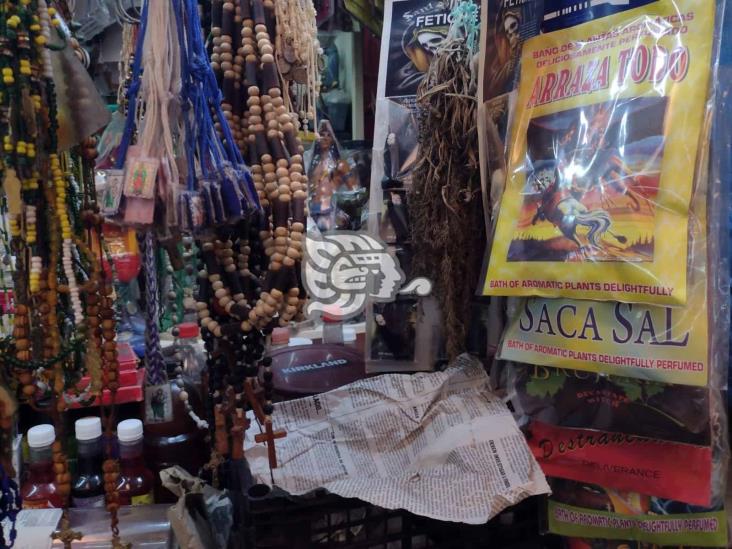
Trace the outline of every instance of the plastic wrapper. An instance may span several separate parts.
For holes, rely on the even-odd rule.
[[[308,208],[311,217],[321,231],[334,230],[361,230],[361,222],[368,199],[368,188],[363,186],[355,159],[351,159],[341,147],[329,121],[321,121],[319,129],[319,137],[314,146],[312,157],[309,163],[308,179],[312,182]]]
[[[695,505],[709,506],[718,494],[720,487],[713,479],[713,453],[710,447],[683,444],[638,437],[633,435],[586,429],[575,429],[555,426],[532,420],[525,430],[531,450],[547,476],[555,477],[584,482],[598,483],[621,491],[636,492],[676,500]]]
[[[618,490],[635,492],[705,506],[723,497],[728,457],[724,393],[711,389],[668,384],[575,371],[524,365],[508,368],[509,394],[518,422],[525,426],[530,446],[547,476],[601,484]]]
[[[500,205],[483,292],[488,295],[564,297],[671,305],[681,305],[687,302],[687,271],[677,263],[688,254],[689,207],[696,180],[699,146],[708,135],[709,85],[713,78],[716,55],[713,51],[716,3],[685,0],[660,0],[650,4],[527,40],[523,46],[520,78],[507,149],[507,181]]]
[[[699,549],[699,545],[665,545],[663,546],[646,542],[633,540],[619,540],[597,539],[573,538],[565,538],[561,547],[564,549]]]
[[[610,488],[553,478],[550,482],[553,491],[547,509],[547,528],[550,533],[588,539],[626,540],[630,539],[666,546],[683,546],[726,547],[728,539],[726,513],[721,503],[710,507],[695,506],[680,502],[629,492],[623,492]]]
[[[729,85],[715,74],[724,2],[632,1],[621,4],[578,4],[570,11],[563,2],[544,0],[543,36],[525,42],[519,88],[508,103],[508,160],[497,154],[488,157],[484,179],[500,212],[491,260],[500,264],[496,272],[515,288],[490,290],[490,272],[484,290],[487,294],[537,296],[530,299],[509,299],[509,322],[498,356],[507,360],[536,364],[494,368],[496,381],[503,383],[538,461],[547,475],[557,477],[546,520],[551,532],[566,536],[567,546],[579,549],[673,546],[726,546],[727,535],[723,505],[729,452],[725,394],[729,325],[728,236],[721,231],[727,212],[730,138],[723,123]],[[598,234],[589,226],[576,233],[579,257],[569,254],[561,260],[542,255],[562,252],[558,247],[543,246],[533,258],[511,261],[510,251],[531,251],[531,231],[553,230],[541,243],[571,239],[560,226],[547,219],[546,208],[560,207],[565,198],[587,206],[588,188],[611,220],[597,247],[588,242]],[[635,201],[653,207],[652,236],[642,242],[655,256],[649,260],[604,257],[610,244],[617,252],[631,241],[618,227],[632,218],[634,230],[644,227]],[[607,58],[609,86],[556,100],[556,90],[571,92],[571,74],[592,69],[598,77]],[[662,50],[669,71],[674,49],[688,48],[690,64],[677,84],[660,77],[658,57]],[[634,83],[643,66],[639,59],[624,72],[633,84],[624,87],[617,55],[635,56],[646,47],[649,83]],[[664,276],[684,276],[685,307],[670,291],[649,290]],[[663,256],[670,234],[665,216],[675,216],[674,229],[685,238],[675,254]],[[504,127],[488,124],[483,143],[499,151]],[[693,93],[674,88],[687,80],[701,58],[700,79]],[[698,126],[677,125],[673,104],[683,111],[681,118],[697,117]],[[555,204],[536,191],[553,186],[561,191]],[[663,207],[664,200],[683,196],[683,207]],[[647,194],[649,178],[657,178],[655,199]],[[664,112],[653,116],[653,101],[665,103]],[[580,194],[575,193],[583,178],[592,184]],[[560,86],[564,69],[570,74],[569,87]],[[580,124],[572,123],[571,109],[579,109]],[[506,256],[496,258],[496,246],[505,245]],[[683,159],[686,173],[673,167]],[[526,234],[516,235],[523,218]],[[509,174],[504,197],[502,174]],[[507,202],[516,208],[506,215]],[[637,276],[649,276],[643,285]],[[571,35],[581,43],[564,40]],[[607,301],[582,301],[570,297]]]
[[[688,296],[688,304],[683,307],[653,306],[649,305],[560,299],[529,298],[516,303],[504,335],[499,354],[501,359],[672,383],[706,386],[719,359],[713,351],[712,336],[714,325],[711,321],[714,309],[722,305],[723,300],[711,300],[708,308],[708,277],[714,275],[714,263],[708,266],[706,198],[706,177],[699,177],[703,182],[695,196],[693,209],[690,213],[690,235],[691,245]],[[718,388],[724,376],[712,374],[711,385]]]
[[[530,0],[519,3],[506,3],[500,0],[481,0],[481,53],[479,70],[478,109],[479,144],[481,160],[481,174],[488,233],[491,227],[489,214],[496,199],[500,197],[506,177],[504,150],[508,129],[509,107],[509,97],[515,86],[523,43],[529,38],[538,34],[542,13],[542,1]]]
[[[674,383],[721,388],[726,386],[727,378],[724,362],[727,355],[728,295],[726,252],[720,251],[720,215],[727,200],[721,194],[724,185],[719,181],[727,138],[723,131],[714,130],[711,149],[707,141],[700,147],[697,171],[697,188],[692,202],[689,225],[690,250],[689,257],[688,302],[684,307],[664,307],[639,304],[534,298],[513,302],[509,310],[510,319],[499,354],[503,359]],[[727,84],[721,81],[716,98],[720,110],[724,109]]]
[[[710,446],[711,440],[710,411],[713,402],[722,402],[719,392],[695,387],[665,384],[615,376],[608,376],[571,370],[563,370],[537,366],[512,367],[513,386],[516,397],[512,399],[517,414],[557,426],[600,430],[681,443]]]

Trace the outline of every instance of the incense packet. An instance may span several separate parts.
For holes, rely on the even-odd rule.
[[[510,376],[515,397],[512,401],[517,413],[535,420],[563,427],[595,429],[688,444],[711,445],[710,411],[714,402],[719,400],[718,393],[703,387],[667,384],[616,376],[606,376],[595,373],[528,365],[510,366]]]
[[[521,77],[508,150],[508,177],[501,201],[483,293],[487,295],[561,297],[683,306],[687,301],[687,284],[688,218],[700,141],[708,130],[705,117],[710,77],[716,3],[687,0],[661,0],[645,6],[530,39],[523,45]]]
[[[715,265],[708,263],[706,193],[706,154],[700,154],[700,185],[694,196],[689,225],[690,243],[688,286],[688,303],[683,307],[657,306],[652,305],[581,300],[532,298],[521,300],[506,329],[499,352],[500,359],[518,362],[601,373],[676,384],[708,386],[713,360],[709,329],[708,278],[714,276]]]
[[[596,539],[633,540],[661,545],[727,547],[727,523],[725,511],[721,502],[710,507],[689,505],[685,503],[633,492],[626,492],[593,484],[576,482],[560,479],[551,479],[552,494],[547,504],[547,524],[549,532],[563,536]]]
[[[631,435],[584,429],[573,429],[553,426],[533,420],[527,428],[527,438],[532,452],[546,475],[582,482],[596,483],[619,490],[638,493],[676,500],[695,505],[710,506],[712,496],[712,448],[660,441]]]

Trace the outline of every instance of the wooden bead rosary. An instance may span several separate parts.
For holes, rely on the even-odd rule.
[[[234,138],[249,166],[262,209],[261,215],[219,232],[216,238],[200,243],[202,264],[199,275],[198,315],[209,356],[210,393],[214,403],[213,421],[216,452],[223,455],[239,456],[242,435],[248,426],[243,409],[248,406],[265,429],[265,433],[256,437],[259,442],[267,442],[271,468],[277,465],[273,441],[285,433],[273,431],[272,422],[272,376],[270,358],[262,358],[264,337],[275,325],[286,326],[300,316],[305,301],[299,270],[304,245],[306,222],[307,179],[303,164],[303,147],[298,137],[299,119],[291,110],[289,82],[284,89],[276,63],[285,58],[276,52],[272,37],[282,21],[283,14],[271,0],[245,0],[238,3],[214,0],[212,4],[212,66],[223,91],[223,110],[230,125],[234,127]],[[292,60],[292,41],[290,36],[287,56]]]

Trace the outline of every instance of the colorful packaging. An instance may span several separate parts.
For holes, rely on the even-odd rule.
[[[712,361],[709,339],[708,276],[714,276],[713,268],[708,270],[707,223],[707,159],[708,147],[705,143],[700,151],[699,186],[693,200],[689,228],[691,247],[687,305],[683,307],[668,307],[626,303],[530,298],[520,303],[505,332],[499,355],[504,360],[589,371],[685,385],[706,386],[709,380]]]
[[[662,546],[655,544],[631,540],[617,540],[595,539],[571,538],[562,538],[563,543],[562,547],[565,549],[698,549],[697,545],[684,545]]]
[[[725,509],[721,506],[710,508],[692,506],[684,503],[635,493],[624,492],[595,485],[557,479],[552,479],[552,495],[547,508],[547,523],[549,532],[563,536],[596,539],[633,540],[665,546],[673,545],[711,547],[727,547],[727,525]]]
[[[481,0],[482,18],[482,62],[481,73],[482,85],[479,93],[483,101],[504,95],[512,91],[520,57],[523,42],[528,38],[538,34],[541,17],[541,3],[534,0],[519,2],[508,2],[504,0]]]
[[[707,286],[703,284],[693,284],[689,304],[683,308],[678,308],[607,302],[531,298],[523,302],[506,330],[499,354],[500,359],[666,382],[697,386],[706,386],[709,374],[706,294],[698,292]]]
[[[562,297],[671,305],[687,303],[687,271],[683,266],[688,250],[688,222],[699,144],[708,130],[705,118],[714,31],[715,3],[686,0],[660,0],[653,3],[570,28],[532,38],[523,45],[521,76],[508,151],[508,178],[499,213],[484,289],[486,295]]]
[[[494,199],[499,198],[505,182],[505,142],[508,131],[509,107],[509,97],[515,88],[523,44],[529,38],[538,34],[542,16],[542,0],[525,0],[521,2],[512,2],[504,0],[481,0],[481,37],[478,99],[478,120],[481,173],[486,219],[490,221]]]
[[[557,427],[533,420],[528,426],[526,434],[530,448],[546,475],[588,483],[598,483],[621,491],[636,492],[702,506],[709,506],[711,501],[712,455],[711,448],[659,441],[625,434]]]
[[[532,419],[561,427],[593,429],[681,443],[707,446],[711,445],[710,411],[712,407],[710,390],[704,388],[665,384],[628,378],[539,366],[520,365],[510,367],[513,392],[517,395],[512,400],[516,413]]]

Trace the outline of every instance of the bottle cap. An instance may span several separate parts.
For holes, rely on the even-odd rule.
[[[49,424],[44,424],[35,426],[28,430],[27,437],[28,443],[31,448],[40,448],[51,445],[55,440],[55,431],[53,426]]]
[[[78,441],[86,441],[95,439],[101,437],[102,433],[102,427],[100,418],[91,416],[80,419],[75,422],[75,436]]]
[[[278,345],[287,344],[290,338],[290,333],[289,328],[277,327],[273,329],[271,336],[271,345]]]
[[[186,323],[181,323],[177,325],[179,332],[178,337],[183,338],[194,338],[198,337],[199,333],[199,327],[197,323],[193,322]]]
[[[342,309],[337,305],[328,305],[324,307],[322,315],[322,321],[325,323],[338,323],[342,322]]]
[[[143,423],[138,419],[128,419],[120,422],[117,426],[117,432],[118,440],[122,442],[133,442],[143,438]]]

